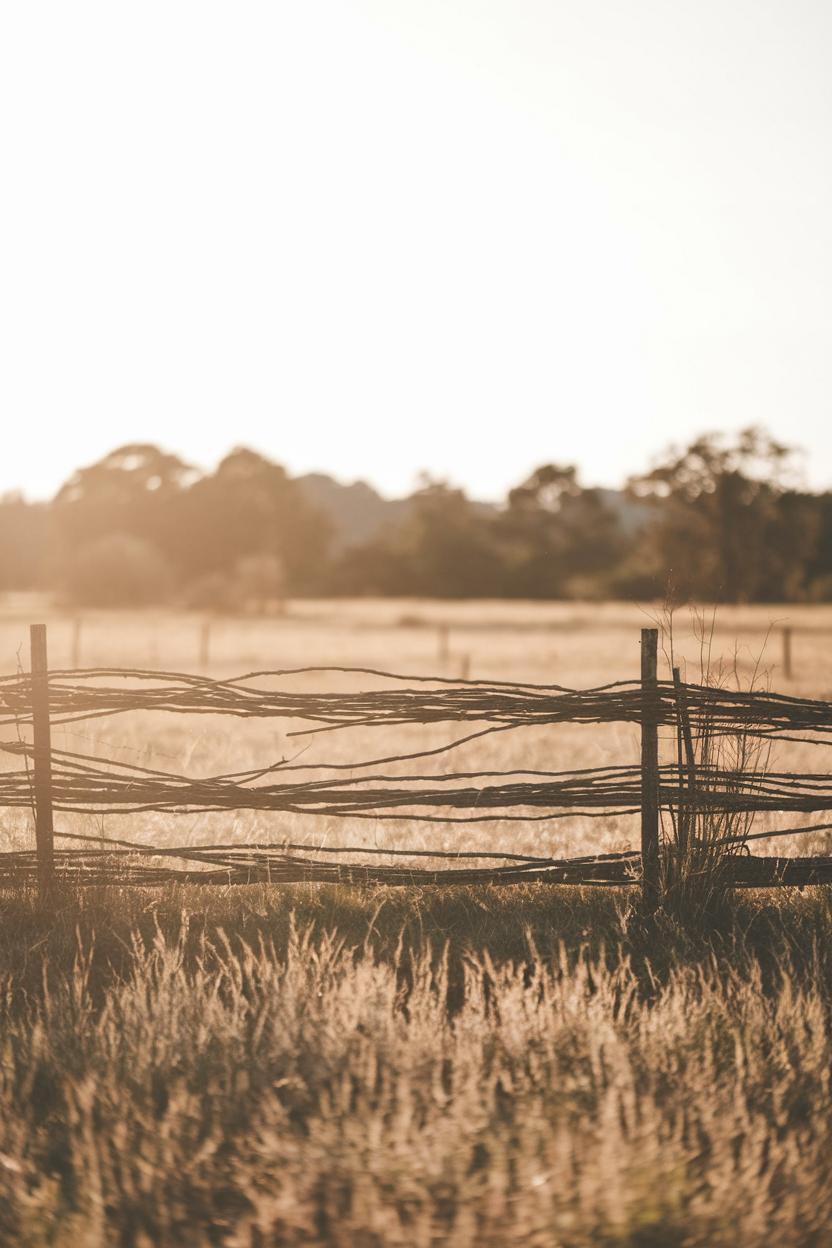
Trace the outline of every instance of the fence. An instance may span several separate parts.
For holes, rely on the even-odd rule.
[[[0,742],[0,750],[23,765],[0,773],[0,806],[34,809],[37,849],[0,853],[0,886],[36,881],[47,896],[57,877],[80,884],[239,883],[303,881],[400,884],[529,882],[605,885],[641,884],[649,908],[657,902],[663,856],[673,851],[661,843],[661,813],[668,809],[688,823],[695,815],[832,812],[832,775],[825,773],[744,773],[695,761],[694,739],[740,731],[753,738],[832,746],[832,703],[763,691],[743,692],[722,688],[657,679],[657,630],[642,629],[641,679],[582,690],[511,682],[404,676],[363,668],[324,667],[256,672],[231,680],[130,669],[48,671],[45,626],[31,628],[31,672],[0,678],[0,728],[15,726],[18,739]],[[402,819],[446,825],[641,814],[640,849],[564,859],[485,850],[443,851],[348,846],[319,848],[289,842],[155,846],[55,829],[54,813],[164,812],[175,814],[237,810],[276,811],[389,822]],[[246,771],[198,779],[52,747],[51,727],[141,710],[307,721],[295,735],[419,724],[450,724],[464,729],[445,746],[345,763],[278,762]],[[639,725],[642,745],[639,765],[613,764],[564,772],[515,769],[391,775],[384,768],[446,756],[465,743],[525,726],[615,723]],[[831,829],[831,822],[729,837],[742,850],[729,857],[730,882],[737,888],[832,882],[832,856],[765,857],[748,854],[747,841]],[[302,674],[338,672],[380,679],[390,687],[357,692],[311,693],[266,685]],[[674,727],[680,744],[675,762],[659,762],[659,728]],[[415,866],[413,860],[427,858],[499,865]],[[73,848],[54,849],[54,838],[76,842]]]
[[[452,625],[448,622],[438,622],[421,621],[416,617],[418,625],[426,624],[435,629],[437,646],[436,659],[443,671],[453,659],[458,663],[461,680],[468,680],[471,664],[471,653],[466,650],[455,650],[452,646]],[[209,666],[213,650],[212,639],[215,633],[214,620],[209,615],[200,621],[194,640],[194,656],[198,669],[204,672]],[[780,675],[787,680],[793,679],[793,638],[802,631],[789,624],[779,626],[781,649]],[[81,668],[82,638],[84,631],[84,619],[80,616],[73,616],[71,622],[71,639],[69,645],[72,669]],[[234,620],[235,626],[239,628],[239,620]]]

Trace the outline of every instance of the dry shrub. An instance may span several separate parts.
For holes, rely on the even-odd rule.
[[[754,812],[712,809],[706,801],[691,806],[685,802],[680,791],[680,804],[667,810],[670,833],[668,850],[663,856],[663,909],[689,924],[706,922],[724,910],[730,890],[730,859],[743,851],[754,820]],[[728,729],[704,715],[689,731],[693,757],[689,757],[685,729],[684,683],[677,686],[677,709],[676,760],[684,780],[679,783],[707,797],[708,791],[739,795],[746,792],[755,779],[765,775],[771,757],[771,742],[754,734],[747,723]],[[747,681],[743,682],[736,653],[730,663],[714,655],[715,615],[693,612],[693,629],[700,650],[696,683],[713,689],[759,690],[764,675],[759,655]],[[662,631],[671,674],[675,671],[673,640],[673,611],[665,611]]]

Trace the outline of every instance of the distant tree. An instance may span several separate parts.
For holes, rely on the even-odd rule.
[[[326,583],[326,592],[338,595],[402,596],[414,591],[407,588],[411,578],[411,566],[408,555],[397,547],[397,536],[395,531],[349,547],[329,564]]]
[[[828,492],[811,498],[816,521],[817,539],[809,555],[806,572],[809,596],[815,601],[832,602],[832,493]]]
[[[606,503],[601,490],[582,488],[575,467],[550,463],[539,467],[525,482],[510,491],[507,506],[500,516],[496,531],[505,570],[505,592],[518,596],[537,598],[554,598],[567,596],[579,589],[585,593],[594,583],[600,592],[604,575],[621,556],[624,543],[617,517]]]
[[[499,591],[500,574],[499,555],[493,539],[493,521],[468,500],[463,491],[423,475],[421,487],[410,499],[410,512],[399,533],[400,548],[411,568],[410,585],[402,591],[446,597],[492,596]]]
[[[41,589],[48,581],[48,559],[50,518],[48,506],[40,503],[30,504],[17,492],[0,496],[0,591]]]
[[[163,451],[153,444],[135,443],[121,446],[86,468],[78,469],[60,489],[55,500],[60,504],[78,503],[123,506],[143,501],[152,496],[159,497],[180,491],[195,479],[195,470],[175,455]]]
[[[281,613],[285,607],[285,572],[281,559],[273,554],[246,555],[236,564],[234,581],[239,599],[244,607],[251,607],[261,615],[266,614],[270,609]]]
[[[660,579],[670,578],[682,596],[734,602],[799,596],[804,592],[806,569],[817,539],[817,514],[810,498],[794,490],[793,450],[774,441],[765,431],[752,426],[732,440],[713,435],[700,436],[684,450],[672,449],[664,460],[648,473],[630,480],[630,489],[637,498],[652,501],[654,517],[650,535],[654,548],[647,556]]]
[[[181,604],[190,609],[217,613],[237,611],[239,603],[239,595],[233,577],[226,572],[215,571],[201,574],[187,581],[179,596]]]
[[[448,597],[490,596],[500,592],[499,551],[493,539],[493,516],[467,499],[463,491],[423,474],[419,489],[407,500],[402,519],[374,540],[352,548],[342,554],[332,573],[331,583],[337,592]]]
[[[64,561],[68,551],[76,550],[83,544],[110,533],[132,534],[168,552],[177,529],[182,496],[198,475],[195,470],[178,457],[151,444],[135,443],[121,446],[93,464],[75,472],[59,490],[52,506],[54,546],[60,560]]]
[[[302,493],[281,466],[246,448],[237,448],[222,460],[215,473],[196,481],[182,498],[178,512],[179,522],[172,539],[178,562],[192,576],[236,568],[241,560],[255,556],[266,556],[280,563],[287,584],[296,589],[313,588],[321,583],[326,565],[329,530],[327,519],[303,497]]]
[[[163,602],[169,597],[172,585],[171,569],[161,553],[148,542],[131,534],[113,533],[98,538],[81,546],[68,562],[65,570],[63,588],[70,601],[82,605],[106,607],[135,607]]]
[[[576,593],[601,592],[605,573],[617,560],[623,545],[616,516],[605,503],[602,491],[581,488],[574,468],[551,464],[542,466],[510,494],[507,506],[501,510],[470,502],[462,491],[425,476],[420,489],[409,499],[405,519],[382,538],[345,552],[334,572],[334,584],[346,591],[460,597],[491,596],[550,598]]]
[[[179,458],[149,443],[125,444],[93,464],[74,473],[57,494],[52,510],[56,565],[65,565],[76,551],[109,533],[128,534],[154,545],[177,571],[179,580],[187,586],[209,585],[205,578],[225,577],[228,586],[237,576],[239,563],[246,559],[268,560],[272,572],[279,564],[284,581],[305,589],[320,585],[324,576],[329,531],[326,519],[305,498],[283,468],[249,449],[237,448],[224,458],[214,473],[204,477]]]
[[[720,600],[832,599],[832,495],[810,495],[800,490],[790,450],[756,427],[730,438],[704,434],[684,449],[671,449],[651,470],[629,481],[627,495],[582,487],[574,466],[545,463],[511,491],[503,507],[476,503],[448,483],[425,476],[411,498],[386,502],[367,487],[342,487],[320,476],[294,481],[280,465],[245,447],[236,447],[211,474],[201,475],[177,456],[149,443],[128,443],[70,476],[50,505],[28,505],[18,496],[0,497],[0,590],[66,585],[78,600],[129,604],[153,600],[166,591],[201,609],[231,609],[244,603],[264,610],[288,593],[365,593],[451,597],[498,596],[546,598],[612,595],[649,597],[662,594],[670,579],[681,596]],[[336,541],[338,524],[357,536]],[[360,534],[375,536],[355,546]]]

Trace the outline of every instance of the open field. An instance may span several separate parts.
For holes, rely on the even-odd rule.
[[[641,921],[626,890],[522,888],[339,891],[312,887],[97,892],[60,898],[55,920],[30,897],[3,896],[0,938],[0,1242],[13,1244],[448,1245],[644,1245],[825,1244],[832,1234],[831,917],[828,889],[743,896],[704,931],[682,932],[669,920]],[[383,602],[298,602],[281,619],[212,621],[207,668],[214,675],[319,664],[379,666],[406,673],[458,675],[464,661],[472,676],[587,686],[637,675],[643,610],[625,605]],[[229,815],[61,817],[60,827],[157,843],[266,838],[325,844],[498,849],[558,854],[623,849],[637,842],[632,818],[463,827],[242,813]],[[287,736],[295,724],[136,714],[57,728],[54,745],[199,776],[253,766],[305,750],[304,762],[341,762],[441,744],[455,735],[440,727]],[[52,667],[68,666],[78,643],[82,666],[113,664],[199,670],[202,620],[180,614],[86,615],[76,642],[74,620],[19,600],[0,613],[0,670],[27,663],[27,622],[47,620]],[[722,609],[714,644],[747,682],[761,655],[772,687],[816,697],[832,694],[832,608]],[[456,757],[477,766],[570,768],[638,758],[638,731],[628,724],[520,730],[462,747]],[[31,844],[31,818],[12,812],[0,816],[0,848]],[[825,751],[779,746],[778,764],[829,770]],[[792,624],[794,677],[784,685],[779,636],[764,644],[768,627]],[[680,613],[676,649],[698,671],[699,646]],[[781,853],[830,852],[822,835],[777,842]],[[305,688],[348,688],[353,677],[319,674],[294,678]]]

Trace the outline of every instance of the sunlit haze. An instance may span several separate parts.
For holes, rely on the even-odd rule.
[[[363,477],[391,495],[412,489],[418,469],[449,477],[479,497],[497,497],[541,461],[577,462],[586,483],[617,485],[673,440],[756,423],[807,449],[807,481],[832,487],[832,244],[832,7],[817,0],[678,3],[516,0],[308,0],[302,3],[28,3],[5,5],[0,26],[0,154],[5,184],[0,206],[0,391],[4,424],[0,487],[46,496],[76,467],[127,441],[154,441],[207,468],[236,443],[251,445],[297,472],[320,469],[346,479]]]

